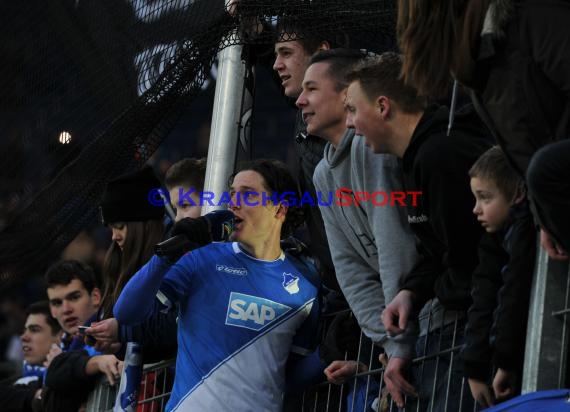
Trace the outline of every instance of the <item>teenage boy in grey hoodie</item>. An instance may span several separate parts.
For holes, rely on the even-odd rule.
[[[304,77],[303,90],[296,103],[301,110],[308,132],[327,140],[323,158],[317,166],[313,178],[332,256],[339,284],[364,333],[376,343],[383,347],[388,355],[412,359],[417,334],[412,330],[396,339],[388,337],[381,321],[381,314],[387,302],[392,300],[400,288],[400,279],[412,269],[417,260],[414,236],[408,226],[404,206],[397,203],[392,205],[390,197],[393,193],[402,191],[401,170],[394,156],[373,153],[365,147],[364,139],[360,136],[355,136],[354,129],[346,129],[344,103],[347,86],[345,75],[352,66],[363,58],[363,54],[354,50],[335,49],[320,52],[313,56]],[[325,372],[333,382],[340,375],[355,372],[335,368],[333,363]],[[377,207],[371,200],[358,201],[356,197],[365,198],[365,192],[371,194],[379,192],[374,199],[375,204],[381,204],[387,195],[387,203]],[[390,392],[397,387],[390,382],[386,382]],[[414,388],[408,385],[408,392],[412,392]],[[338,189],[343,189],[340,199]]]

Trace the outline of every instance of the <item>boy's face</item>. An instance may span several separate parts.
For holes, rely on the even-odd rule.
[[[169,193],[172,205],[176,213],[175,221],[177,222],[185,218],[197,218],[201,216],[201,201],[199,192],[195,190],[191,191],[191,188],[187,186],[181,187],[170,188]]]
[[[273,68],[278,74],[281,80],[285,96],[292,98],[297,98],[300,94],[302,90],[302,82],[305,71],[309,64],[311,54],[305,51],[300,41],[293,40],[276,42],[274,50],[276,58],[274,63]]]
[[[328,71],[329,67],[329,63],[325,62],[318,62],[309,66],[305,73],[303,83],[303,90],[295,103],[302,111],[303,119],[307,126],[307,130],[310,134],[318,136],[330,141],[338,136],[343,134],[345,130],[345,119],[344,102],[346,95],[346,89],[337,90],[337,84]]]
[[[487,179],[473,177],[470,182],[471,190],[475,197],[476,201],[473,212],[485,230],[490,233],[500,230],[504,225],[509,215],[509,210],[514,202],[507,200],[503,193],[500,192],[495,183]]]
[[[374,153],[391,153],[389,142],[387,136],[385,123],[382,118],[378,113],[378,109],[373,102],[371,102],[365,94],[359,81],[352,81],[348,88],[344,105],[346,112],[346,128],[355,128],[355,133],[364,136],[366,144]]]
[[[57,319],[64,331],[70,334],[76,334],[82,325],[97,312],[101,299],[101,295],[98,288],[94,288],[90,295],[80,279],[73,279],[68,285],[57,285],[53,287],[47,288],[47,292],[52,316]]]
[[[60,333],[54,333],[48,323],[45,314],[41,313],[28,315],[21,338],[24,358],[30,365],[42,365],[45,360],[47,355],[50,351],[51,345],[59,343]]]

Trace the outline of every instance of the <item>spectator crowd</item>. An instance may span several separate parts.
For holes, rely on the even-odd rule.
[[[322,382],[351,386],[337,401],[336,410],[367,410],[470,411],[495,405],[520,394],[531,287],[538,242],[554,260],[567,260],[570,243],[567,188],[570,183],[570,48],[570,3],[562,0],[398,1],[397,33],[400,51],[374,55],[313,34],[286,18],[276,28],[273,67],[285,97],[294,101],[298,111],[294,138],[299,167],[296,177],[279,161],[261,158],[239,165],[228,181],[228,210],[200,216],[207,160],[188,158],[172,165],[163,179],[175,215],[148,200],[150,192],[163,186],[150,167],[111,180],[100,203],[102,219],[113,235],[99,277],[86,261],[70,259],[59,260],[45,274],[45,300],[29,306],[20,342],[24,357],[21,371],[0,382],[0,409],[8,411],[78,411],[82,408],[101,375],[112,385],[136,375],[128,371],[159,360],[176,358],[175,369],[163,377],[172,384],[166,411],[301,411],[301,392]],[[419,192],[412,202],[386,202],[381,206],[361,194]],[[121,408],[136,407],[137,398],[148,395],[136,380],[132,396]],[[355,200],[348,205],[328,198],[340,188]],[[375,367],[384,372],[362,380],[352,378]],[[143,348],[140,362],[132,362],[135,347]],[[315,410],[333,410],[318,403]]]

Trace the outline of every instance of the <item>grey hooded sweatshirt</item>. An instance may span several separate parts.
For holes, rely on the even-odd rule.
[[[376,343],[384,347],[389,356],[412,358],[415,352],[414,347],[418,329],[410,326],[405,333],[395,338],[388,337],[381,320],[382,311],[400,290],[400,281],[413,267],[418,259],[414,237],[407,222],[406,208],[395,202],[391,204],[391,194],[396,191],[403,191],[401,168],[395,155],[375,154],[365,146],[364,137],[354,135],[354,129],[348,129],[336,150],[329,142],[325,147],[324,157],[317,166],[313,177],[338,282],[363,332]],[[340,199],[336,193],[341,188],[350,190],[354,193],[361,191],[369,192],[371,196],[375,192],[385,192],[387,198],[380,193],[373,197],[377,204],[387,200],[384,206],[376,206],[370,200],[362,201],[356,207],[353,195],[344,190]],[[412,196],[406,196],[404,202],[413,201]],[[332,203],[328,206],[323,205],[331,201],[332,192]]]

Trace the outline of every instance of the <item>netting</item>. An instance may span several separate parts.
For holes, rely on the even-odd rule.
[[[240,1],[237,18],[226,13],[223,0],[60,0],[40,1],[29,0],[24,2],[0,2],[0,54],[3,60],[0,79],[0,151],[2,170],[0,177],[0,285],[27,275],[41,273],[79,231],[97,220],[99,200],[107,182],[118,175],[142,166],[174,127],[184,106],[198,95],[219,50],[231,44],[241,43],[272,50],[275,23],[285,15],[308,35],[318,34],[337,41],[340,46],[363,47],[378,51],[394,48],[395,1]],[[261,33],[251,28],[263,25]]]

